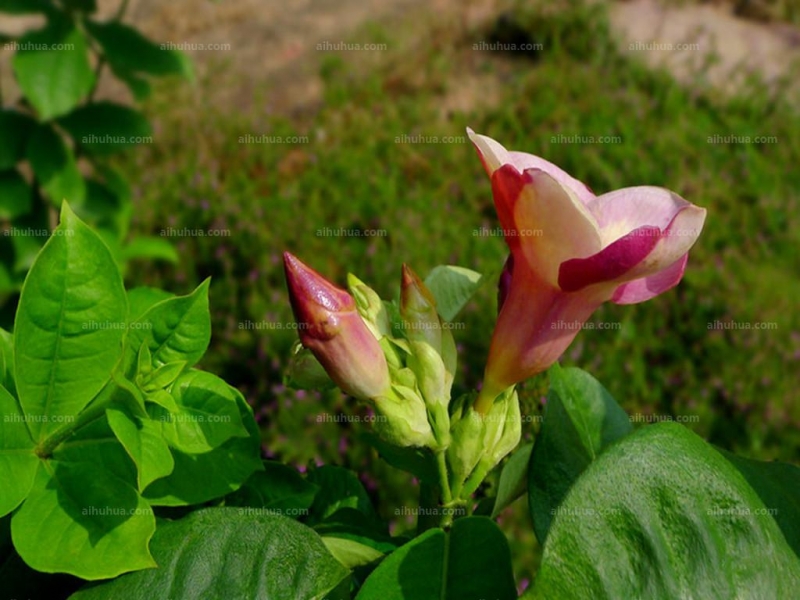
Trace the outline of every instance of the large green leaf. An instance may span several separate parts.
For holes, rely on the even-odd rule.
[[[121,353],[121,346],[126,324],[127,302],[121,277],[108,249],[98,236],[75,216],[65,202],[62,208],[61,223],[34,263],[23,287],[15,321],[14,337],[16,384],[22,409],[29,419],[28,426],[35,441],[40,441],[83,408],[104,386]]]
[[[160,568],[127,575],[108,583],[87,587],[72,596],[70,600],[124,600],[187,599],[337,600],[343,597],[332,592],[348,579],[348,571],[328,552],[319,536],[306,526],[285,517],[270,515],[246,515],[233,508],[210,508],[197,511],[180,520],[161,525],[152,541],[152,552]]]
[[[12,518],[12,534],[15,547],[27,564],[39,571],[68,573],[91,580],[113,577],[125,572],[156,566],[148,550],[148,543],[156,528],[155,518],[149,504],[137,493],[135,467],[103,419],[85,427],[58,448],[50,460],[43,462],[27,500]]]
[[[137,467],[137,482],[139,491],[143,490],[154,481],[170,474],[174,468],[174,461],[168,445],[157,424],[146,418],[138,418],[124,407],[107,409],[106,414],[111,428]]]
[[[377,516],[369,496],[355,473],[347,469],[333,465],[326,465],[310,470],[308,477],[309,482],[319,487],[311,509],[309,520],[311,524],[322,521],[342,508],[356,509],[364,515],[368,521],[377,521]]]
[[[554,510],[559,506],[571,486],[585,469],[595,460],[608,445],[628,434],[632,429],[629,417],[599,382],[586,372],[576,368],[563,369],[556,364],[549,370],[551,386],[548,395],[542,427],[537,437],[529,464],[528,481],[529,505],[537,538],[543,543],[553,519]]]
[[[425,280],[425,284],[434,296],[437,304],[437,310],[442,319],[446,321],[451,321],[467,303],[481,284],[481,274],[466,268],[448,265],[439,265],[432,270]]]
[[[20,41],[20,48],[15,55],[12,62],[17,81],[24,94],[37,111],[43,121],[68,113],[88,94],[95,82],[95,75],[88,58],[87,43],[84,35],[67,20],[58,18],[50,20],[46,28],[26,34]]]
[[[188,454],[196,454],[210,451],[218,447],[232,437],[247,437],[249,433],[243,424],[235,394],[229,385],[219,378],[208,372],[194,370],[180,376],[172,387],[172,395],[178,407],[178,412],[173,413],[157,405],[151,405],[149,409],[153,422],[161,431],[164,438],[171,447]]]
[[[690,598],[709,600],[791,598],[800,587],[800,563],[754,490],[729,462],[691,431],[676,423],[661,423],[643,428],[608,448],[587,468],[558,508],[544,548],[541,566],[529,597],[546,599],[645,598],[652,600]]]
[[[4,388],[0,387],[0,412],[3,416],[0,422],[0,479],[3,483],[0,489],[0,518],[14,509],[25,499],[32,488],[40,461],[33,451],[35,445],[28,430],[25,419],[15,398]]]
[[[188,367],[193,366],[205,353],[211,337],[211,329],[208,299],[209,279],[202,283],[189,295],[166,299],[153,305],[140,317],[130,324],[130,330],[127,340],[125,354],[124,371],[129,377],[133,376],[139,351],[143,342],[147,343],[151,353],[154,367],[177,361],[186,361]]]
[[[23,157],[28,138],[37,123],[29,116],[17,111],[0,109],[0,169],[12,169]]]
[[[735,455],[726,451],[718,449],[744,477],[759,496],[781,529],[787,542],[800,558],[800,467],[787,463],[758,461]]]
[[[233,437],[212,451],[201,454],[189,454],[172,449],[175,467],[171,475],[156,481],[145,490],[145,497],[154,505],[176,506],[197,504],[227,495],[237,490],[254,473],[263,469],[260,457],[260,433],[249,406],[240,394],[236,398],[242,421],[250,434],[247,438]]]
[[[32,206],[33,190],[16,169],[9,170],[0,171],[0,219],[14,219],[29,212]]]
[[[249,507],[263,509],[266,514],[272,513],[281,514],[295,518],[306,514],[311,506],[318,491],[318,486],[307,481],[296,469],[275,461],[263,461],[264,471],[253,474],[238,491],[225,498],[227,506]]]
[[[366,581],[357,596],[357,600],[477,600],[490,598],[494,600],[509,600],[517,598],[512,569],[510,551],[505,537],[493,521],[484,517],[468,517],[455,521],[449,534],[440,529],[431,529],[394,552],[382,562]]]
[[[151,141],[152,129],[144,116],[139,112],[128,107],[110,102],[96,102],[79,107],[59,119],[58,123],[71,135],[76,144],[97,155],[111,154],[137,144]]]
[[[56,206],[60,206],[62,199],[77,205],[83,204],[86,197],[86,184],[80,172],[74,155],[70,147],[66,145],[61,136],[50,125],[42,125],[37,128],[30,138],[26,151],[28,159],[44,194]]]

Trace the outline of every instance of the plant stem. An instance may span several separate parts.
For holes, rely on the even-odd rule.
[[[77,416],[74,421],[63,424],[37,446],[34,451],[36,455],[43,459],[50,458],[57,447],[81,428],[103,416],[114,395],[117,387],[113,379],[109,380],[84,411]]]

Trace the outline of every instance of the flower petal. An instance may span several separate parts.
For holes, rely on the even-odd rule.
[[[533,168],[541,170],[572,191],[584,204],[588,204],[596,198],[593,192],[583,183],[573,177],[555,165],[546,160],[531,154],[508,150],[492,138],[478,134],[467,127],[467,132],[478,152],[485,170],[490,177],[494,171],[506,164],[511,164],[520,172]]]
[[[512,252],[522,252],[529,263],[553,286],[557,286],[559,264],[572,258],[583,258],[595,254],[602,248],[596,222],[587,208],[572,192],[543,171],[536,169],[529,169],[521,173],[513,166],[506,164],[494,171],[492,178],[493,193],[498,214],[502,225],[506,232],[506,240]]]
[[[615,304],[634,304],[648,300],[670,289],[679,283],[683,275],[688,259],[688,252],[667,268],[654,274],[622,284],[615,291],[611,299]]]
[[[573,292],[593,284],[604,282],[611,282],[623,276],[646,258],[651,253],[661,237],[661,231],[658,227],[644,226],[633,231],[607,246],[597,253],[586,258],[570,259],[560,264],[558,280],[559,286],[564,292]]]

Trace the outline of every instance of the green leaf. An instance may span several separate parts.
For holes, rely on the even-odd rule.
[[[77,145],[96,155],[104,155],[111,154],[138,144],[152,142],[152,130],[146,118],[139,112],[128,107],[110,102],[97,102],[81,106],[64,116],[58,119],[58,123],[69,133]]]
[[[2,109],[0,113],[0,169],[11,169],[23,158],[28,139],[36,124],[35,120],[23,113],[16,111]]]
[[[188,454],[196,454],[211,451],[233,437],[248,437],[248,431],[243,424],[236,397],[230,386],[221,379],[208,372],[193,370],[179,377],[172,386],[171,394],[176,402],[178,411],[174,413],[157,406],[148,407],[152,418],[171,447]]]
[[[162,365],[142,378],[141,383],[141,387],[144,392],[154,392],[165,388],[174,382],[183,371],[186,365],[186,361],[176,361]],[[147,348],[147,344],[143,344],[141,348]]]
[[[421,481],[438,486],[438,473],[435,457],[429,448],[409,447],[398,447],[387,442],[378,435],[368,431],[362,431],[360,436],[377,450],[380,457],[390,465],[398,469],[410,472]]]
[[[257,516],[243,515],[230,508],[210,508],[197,511],[180,520],[161,525],[152,541],[152,551],[161,568],[128,575],[107,583],[87,587],[72,596],[70,600],[107,600],[123,598],[127,600],[180,599],[214,599],[339,600],[342,596],[332,595],[332,591],[348,578],[348,571],[332,557],[317,534],[307,527],[293,520],[278,516]]]
[[[576,368],[563,369],[556,364],[549,370],[551,386],[548,394],[543,423],[535,443],[529,464],[528,481],[529,505],[537,538],[543,544],[553,518],[553,512],[560,504],[570,488],[580,475],[601,453],[608,445],[628,434],[632,429],[630,419],[602,385],[588,373]]]
[[[48,0],[0,0],[0,12],[15,14],[33,14],[39,12],[50,12],[53,8],[52,1]]]
[[[308,481],[318,486],[319,490],[314,500],[308,522],[312,524],[322,521],[343,507],[359,510],[369,521],[377,521],[377,515],[366,491],[355,473],[347,469],[332,465],[325,465],[308,471]]]
[[[156,566],[148,550],[148,543],[156,528],[154,513],[135,488],[136,475],[134,465],[110,430],[105,420],[99,420],[81,430],[57,449],[51,459],[43,462],[27,500],[12,518],[12,535],[15,547],[28,565],[39,571],[69,573],[85,579],[93,580],[114,577],[124,572]]]
[[[157,303],[175,297],[171,293],[160,289],[147,287],[137,287],[127,291],[128,303],[129,307],[128,320],[130,322],[139,320],[141,316]]]
[[[528,472],[530,459],[533,448],[533,443],[520,446],[511,456],[503,468],[498,485],[498,491],[491,514],[493,518],[517,499],[526,493],[528,485]]]
[[[15,170],[0,171],[0,219],[6,219],[11,220],[30,212],[32,205],[32,189],[16,169]]]
[[[173,449],[172,453],[175,461],[175,468],[168,477],[157,480],[145,490],[145,496],[153,505],[174,506],[197,504],[227,495],[237,490],[254,473],[263,469],[260,457],[260,433],[249,406],[240,394],[236,398],[242,421],[250,435],[246,438],[236,437],[230,439],[212,451],[201,454],[188,454]]]
[[[490,519],[483,517],[467,517],[454,522],[449,534],[440,529],[431,529],[394,552],[379,565],[366,581],[357,596],[356,600],[480,600],[490,598],[494,600],[511,600],[517,598],[512,569],[510,551],[505,536]]]
[[[124,448],[137,467],[137,482],[139,491],[143,490],[154,481],[170,474],[174,468],[174,461],[168,445],[161,435],[160,428],[150,420],[138,418],[123,408],[108,408],[106,412],[109,425]]]
[[[314,524],[314,528],[321,536],[352,540],[385,554],[393,551],[407,541],[401,538],[392,538],[388,533],[386,526],[382,523],[375,520],[366,519],[364,513],[354,508],[344,507],[339,509],[320,523]]]
[[[29,433],[25,418],[15,398],[4,388],[0,388],[0,412],[3,416],[0,426],[0,481],[4,482],[0,490],[0,518],[16,508],[28,495],[34,483],[40,461],[34,453],[34,443]]]
[[[771,462],[758,461],[735,455],[724,450],[716,449],[741,473],[758,495],[773,517],[782,531],[787,542],[800,558],[800,468],[794,465],[775,461]]]
[[[95,76],[89,61],[86,40],[80,30],[76,28],[66,19],[51,19],[45,28],[25,35],[20,41],[20,48],[12,59],[13,69],[18,83],[25,96],[38,112],[40,118],[45,121],[70,112],[91,90],[95,81]]]
[[[385,554],[369,546],[352,540],[335,537],[322,537],[323,542],[329,551],[345,568],[350,569],[372,563],[382,558]]]
[[[179,258],[176,248],[168,241],[160,237],[138,236],[129,242],[123,249],[123,256],[125,260],[139,259],[158,260],[162,260],[174,264],[178,264]]]
[[[61,136],[49,125],[44,125],[37,128],[30,138],[27,148],[27,156],[37,180],[43,192],[55,206],[60,206],[64,198],[71,203],[79,205],[85,201],[86,195],[86,184],[81,174],[71,148],[65,144]]]
[[[462,267],[446,265],[439,265],[432,270],[425,280],[425,284],[430,290],[436,299],[438,312],[441,318],[446,321],[452,321],[455,317],[467,303],[481,284],[481,274]]]
[[[0,327],[0,385],[12,394],[16,398],[16,387],[14,379],[14,363],[13,340],[13,335]]]
[[[21,407],[30,419],[29,428],[35,441],[40,442],[58,427],[63,418],[77,414],[104,386],[121,353],[127,313],[127,302],[121,277],[108,249],[98,236],[74,215],[66,202],[62,206],[61,223],[34,263],[22,289],[14,327],[16,381]]]
[[[153,358],[154,367],[180,360],[186,361],[188,367],[193,366],[204,354],[210,341],[211,331],[208,297],[209,280],[207,279],[194,290],[190,295],[171,298],[157,303],[135,321],[131,323],[125,353],[125,374],[132,376],[138,352],[143,342],[147,342]]]
[[[115,189],[103,182],[93,179],[85,179],[86,192],[84,204],[75,208],[80,217],[99,229],[106,229],[113,233],[114,242],[119,245],[127,232],[128,223],[132,210],[132,206],[128,198],[119,196]]]
[[[226,497],[226,505],[230,506],[249,507],[265,509],[265,514],[281,514],[294,518],[305,515],[313,503],[315,496],[319,489],[317,485],[308,482],[293,468],[278,462],[270,461],[263,461],[264,471],[253,474],[238,491]]]
[[[650,599],[701,598],[705,600],[727,600],[731,598],[792,598],[800,587],[800,563],[754,490],[729,462],[691,431],[677,424],[667,422],[644,427],[608,448],[587,468],[558,508],[544,548],[541,566],[532,591],[526,597],[547,599],[558,598],[646,598]]]

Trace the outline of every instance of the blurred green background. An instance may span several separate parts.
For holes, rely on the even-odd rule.
[[[113,162],[129,179],[134,191],[133,233],[169,237],[181,257],[177,265],[139,261],[129,268],[129,284],[154,285],[183,294],[211,275],[213,343],[202,365],[241,389],[257,411],[266,454],[300,466],[312,461],[340,464],[360,471],[383,516],[391,520],[396,507],[414,504],[414,491],[403,474],[384,464],[358,439],[364,425],[316,420],[322,414],[357,414],[363,411],[337,393],[317,394],[285,389],[283,375],[295,333],[286,293],[280,253],[287,249],[340,285],[350,270],[388,299],[397,295],[402,261],[423,275],[438,264],[458,264],[495,277],[507,253],[501,237],[474,234],[478,229],[497,227],[488,180],[464,132],[467,125],[511,148],[540,155],[563,168],[599,193],[634,185],[663,185],[709,211],[680,287],[639,306],[603,305],[591,321],[621,323],[619,329],[583,330],[561,360],[591,372],[641,424],[650,418],[677,418],[713,443],[751,457],[798,462],[800,446],[800,117],[791,86],[796,69],[771,86],[747,77],[734,91],[720,93],[707,77],[717,58],[703,58],[679,76],[646,64],[646,51],[632,54],[611,27],[606,4],[502,2],[476,13],[472,2],[463,10],[407,14],[363,24],[342,34],[344,42],[379,44],[380,50],[322,49],[306,65],[322,83],[312,96],[281,97],[282,81],[260,80],[231,66],[224,54],[200,57],[209,65],[195,83],[160,82],[144,109],[155,126],[154,141],[120,155]],[[479,384],[496,311],[494,281],[489,281],[457,320],[463,323],[454,333],[461,352],[457,392]],[[522,500],[500,517],[519,557],[537,554]],[[524,438],[534,438],[547,384],[545,374],[523,385]],[[799,19],[791,3],[765,2],[761,14],[739,14],[785,28]],[[242,104],[211,101],[226,87],[242,89],[245,80],[251,95]],[[532,44],[536,51],[503,51],[489,44]],[[709,329],[715,321],[740,323],[751,329]],[[613,143],[586,143],[587,136],[617,136]],[[530,576],[530,560],[519,561],[520,577]],[[197,235],[188,230],[223,231],[224,235]],[[394,525],[397,532],[410,525],[405,517]],[[770,143],[755,143],[755,136],[774,136]]]

